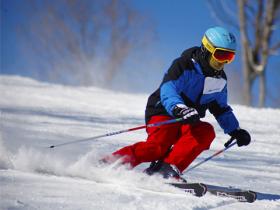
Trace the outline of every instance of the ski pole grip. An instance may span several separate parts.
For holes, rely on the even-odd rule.
[[[236,139],[233,137],[232,137],[223,145],[227,148],[233,141],[234,140]]]

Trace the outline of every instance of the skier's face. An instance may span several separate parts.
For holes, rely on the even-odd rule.
[[[235,50],[218,47],[214,46],[207,38],[205,35],[202,40],[202,44],[207,51],[209,52],[209,56],[208,61],[210,66],[214,69],[218,71],[222,70],[224,66],[226,63],[230,63],[234,60],[235,56]]]

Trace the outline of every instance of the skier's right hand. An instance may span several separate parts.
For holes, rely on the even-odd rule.
[[[177,104],[173,109],[173,114],[175,117],[182,118],[184,119],[184,123],[192,124],[198,122],[200,118],[198,113],[196,109],[195,108],[187,107],[186,105],[182,104]]]

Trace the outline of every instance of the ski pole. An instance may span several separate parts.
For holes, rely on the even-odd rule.
[[[229,142],[225,143],[225,148],[222,149],[218,151],[212,155],[202,161],[191,167],[186,170],[185,173],[186,173],[192,170],[202,164],[210,160],[216,156],[224,152],[233,146],[238,142],[234,141],[234,138],[232,137],[227,141]]]
[[[48,148],[53,148],[62,146],[72,144],[83,142],[90,141],[100,138],[104,137],[111,136],[127,132],[129,132],[146,128],[150,127],[154,127],[164,125],[170,124],[182,121],[184,119],[182,118],[176,118],[178,119],[173,119],[165,121],[155,123],[144,125],[138,126],[136,127],[123,130],[112,132],[101,135],[91,137],[83,139],[77,140],[72,141],[59,144],[49,146]]]

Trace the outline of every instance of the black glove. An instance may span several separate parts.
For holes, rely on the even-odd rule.
[[[192,124],[198,122],[200,118],[198,113],[196,109],[189,107],[183,104],[176,104],[173,110],[173,114],[175,117],[182,118],[184,119],[184,123]]]
[[[228,134],[231,136],[235,139],[236,139],[237,143],[237,144],[240,148],[240,146],[245,146],[249,144],[251,140],[251,136],[250,135],[246,130],[238,128],[238,129],[235,130]]]

